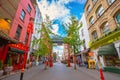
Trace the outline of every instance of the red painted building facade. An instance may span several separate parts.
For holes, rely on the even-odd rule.
[[[6,64],[7,59],[10,58],[11,58],[12,66],[13,66],[13,70],[21,69],[21,68],[25,67],[26,62],[27,58],[27,54],[28,52],[31,39],[31,38],[33,31],[33,22],[35,14],[35,7],[32,5],[35,3],[31,2],[33,0],[18,0],[18,6],[16,7],[15,4],[14,4],[11,2],[8,3],[13,7],[15,7],[14,9],[17,9],[13,11],[16,11],[14,17],[12,21],[12,23],[10,27],[9,34],[8,32],[9,37],[18,41],[15,45],[15,43],[13,44],[14,43],[9,43],[4,46],[4,48],[0,47],[0,51],[1,59],[3,62],[3,64]]]

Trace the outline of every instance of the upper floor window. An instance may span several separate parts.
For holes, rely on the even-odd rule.
[[[108,22],[104,22],[106,23],[103,23],[100,29],[101,29],[102,34],[104,34],[110,32],[110,28]]]
[[[110,5],[116,0],[108,0],[109,5]]]
[[[92,0],[94,4],[98,1],[96,0]]]
[[[29,4],[28,5],[27,9],[29,13],[31,12],[31,8]]]
[[[93,39],[97,39],[98,37],[97,32],[95,30],[92,34]]]
[[[118,25],[119,23],[120,25],[120,11],[115,17],[115,19]]]
[[[90,4],[87,8],[87,10],[89,13],[91,9]]]
[[[102,6],[102,5],[100,5],[97,10],[96,13],[99,18],[104,12],[104,10]]]
[[[24,10],[23,9],[20,15],[20,17],[23,21],[24,19],[26,14]]]
[[[19,25],[18,25],[15,36],[16,39],[19,39],[21,33],[22,27]]]
[[[82,38],[84,35],[84,29],[81,30]]]
[[[25,44],[29,43],[28,42],[28,39],[29,35],[27,32],[25,40]]]
[[[92,16],[89,21],[91,25],[92,24],[94,23],[94,17]]]

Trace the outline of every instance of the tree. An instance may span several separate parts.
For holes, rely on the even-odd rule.
[[[65,24],[63,26],[65,30],[65,33],[67,33],[67,36],[63,38],[63,42],[68,44],[68,50],[69,48],[68,52],[69,56],[68,54],[68,67],[70,64],[70,48],[74,56],[73,59],[74,57],[74,69],[76,69],[76,58],[75,53],[76,55],[79,51],[80,46],[82,43],[82,41],[80,39],[79,30],[82,25],[83,24],[79,24],[79,21],[73,16],[72,15],[70,19],[71,23]]]
[[[50,21],[48,16],[46,16],[46,21],[44,22],[42,22],[41,27],[40,29],[39,27],[38,34],[40,34],[40,38],[37,39],[37,38],[32,41],[33,45],[32,43],[32,47],[36,46],[37,44],[37,50],[36,48],[35,54],[37,57],[38,58],[40,56],[45,56],[45,57],[49,55],[51,55],[52,49],[53,46],[52,41],[50,37],[51,34],[54,34],[51,32],[52,26],[51,28],[52,24],[52,21]],[[45,68],[46,70],[46,66],[45,64]]]

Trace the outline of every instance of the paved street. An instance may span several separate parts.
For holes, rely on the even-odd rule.
[[[99,77],[99,72],[96,70],[90,70],[83,67],[77,68],[77,70],[74,70],[73,67],[69,67],[69,68],[67,67],[63,64],[59,63],[55,63],[53,68],[50,68],[46,70],[42,69],[45,67],[42,65],[35,67],[33,67],[25,71],[24,75],[24,79],[22,80],[100,80]],[[105,80],[120,80],[120,75],[112,73],[104,72]],[[20,73],[16,73],[16,74],[9,76],[1,80],[19,80],[20,76]]]

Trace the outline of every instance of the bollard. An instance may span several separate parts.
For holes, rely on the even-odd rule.
[[[100,79],[103,80],[104,80],[104,77],[103,72],[101,67],[100,70]]]
[[[20,80],[23,80],[24,70],[24,68],[22,69],[21,70]]]

